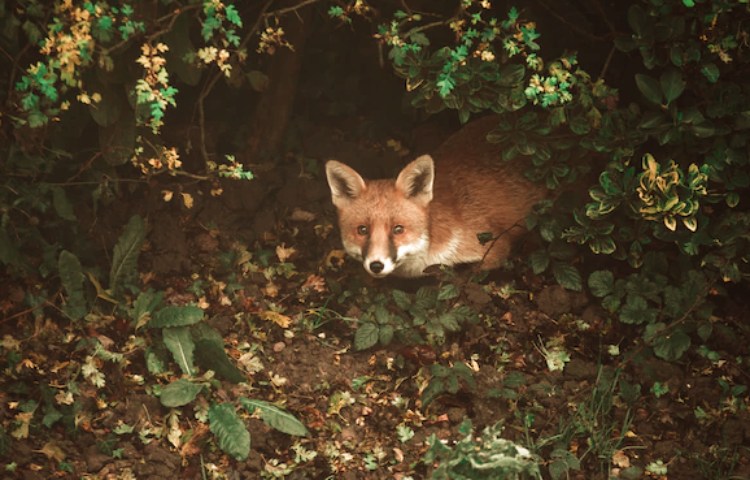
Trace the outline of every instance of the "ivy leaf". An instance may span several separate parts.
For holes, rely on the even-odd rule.
[[[210,429],[217,439],[219,448],[226,453],[239,461],[245,460],[249,454],[250,448],[250,434],[242,421],[237,415],[233,406],[228,403],[211,405],[208,411],[208,417],[210,425]]]
[[[576,291],[582,291],[582,279],[580,273],[576,267],[567,263],[556,262],[552,264],[552,273],[559,285],[569,290]]]
[[[589,276],[588,283],[589,288],[594,296],[601,298],[611,294],[614,290],[614,276],[611,271],[602,270],[594,272]]]
[[[657,105],[661,105],[662,101],[662,92],[658,80],[644,74],[636,74],[635,77],[636,84],[638,88],[647,100]]]
[[[187,327],[176,327],[172,328],[164,328],[162,331],[163,340],[165,345],[171,352],[175,361],[180,367],[185,374],[190,376],[194,375],[193,356],[195,345]]]
[[[203,387],[202,385],[191,382],[185,379],[179,379],[163,387],[159,399],[163,406],[170,408],[174,408],[181,407],[188,404],[194,400]]]
[[[251,413],[258,412],[262,420],[269,426],[279,431],[290,435],[303,437],[309,435],[309,432],[303,423],[290,413],[285,410],[280,408],[273,404],[260,400],[241,397],[239,402]]]
[[[626,302],[620,311],[620,321],[627,324],[632,324],[653,323],[656,319],[656,311],[654,308],[650,308],[645,298],[636,294],[629,294],[627,297]]]
[[[355,334],[354,343],[355,350],[365,350],[375,345],[379,339],[379,328],[377,324],[370,322],[365,322],[359,326]]]

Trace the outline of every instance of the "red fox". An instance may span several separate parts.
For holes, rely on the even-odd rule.
[[[366,271],[374,277],[393,275],[405,277],[421,277],[427,267],[440,264],[447,265],[481,262],[481,269],[492,269],[500,266],[509,254],[512,243],[524,230],[524,219],[533,205],[545,197],[546,189],[525,179],[523,175],[523,167],[499,161],[500,146],[486,142],[486,135],[497,123],[497,118],[490,116],[471,122],[450,137],[434,153],[436,161],[429,155],[422,155],[404,167],[395,180],[364,180],[355,170],[335,160],[326,162],[326,173],[334,204],[337,209],[343,246],[349,255],[362,262]],[[482,245],[476,234],[490,232],[493,239]]]

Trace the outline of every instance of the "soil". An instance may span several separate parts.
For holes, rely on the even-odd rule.
[[[205,303],[207,323],[223,335],[228,354],[248,379],[240,386],[220,380],[176,416],[153,395],[153,386],[179,378],[179,367],[171,365],[171,374],[150,375],[144,357],[144,348],[158,333],[147,328],[134,331],[130,322],[102,301],[99,314],[73,325],[51,310],[22,312],[24,289],[8,280],[1,283],[3,352],[21,357],[3,372],[0,408],[6,454],[0,463],[16,465],[4,477],[21,479],[76,478],[126,479],[279,478],[286,467],[290,479],[428,478],[432,466],[422,461],[431,434],[449,442],[459,438],[457,426],[468,417],[477,431],[500,422],[505,436],[540,455],[544,477],[550,478],[552,452],[558,447],[581,459],[580,469],[568,469],[569,479],[632,478],[750,478],[750,412],[748,408],[748,339],[746,306],[722,297],[705,350],[717,354],[713,358],[694,349],[673,364],[654,357],[635,331],[614,321],[587,294],[570,292],[530,273],[520,260],[478,282],[468,281],[471,272],[459,272],[460,302],[478,313],[479,321],[447,336],[443,345],[408,345],[395,342],[356,352],[353,345],[361,298],[437,284],[438,280],[373,280],[353,260],[342,260],[333,211],[321,170],[305,169],[301,160],[290,158],[277,169],[259,170],[253,182],[222,182],[224,193],[217,198],[193,185],[194,208],[161,201],[158,188],[132,193],[127,214],[140,213],[148,220],[149,235],[139,263],[143,287],[163,291],[168,304]],[[240,395],[275,403],[303,422],[311,434],[297,438],[272,429],[255,416],[242,416],[251,436],[251,454],[240,462],[224,454],[197,415],[211,401],[235,401]],[[318,126],[307,134],[308,154],[320,159],[333,157],[357,165],[357,159],[376,165],[400,165],[413,154],[375,142],[351,140],[332,127]],[[464,363],[473,371],[474,384],[462,382],[454,393],[444,392],[425,407],[421,401],[434,362],[446,366]],[[30,401],[36,403],[40,417],[51,413],[43,408],[71,382],[76,385],[75,406],[53,401],[65,419],[48,427],[33,421],[29,433],[12,438]],[[94,339],[125,358],[119,362],[97,362],[106,384],[97,388],[79,375]],[[557,345],[570,357],[563,370],[550,370],[544,355]],[[111,217],[113,239],[127,218],[124,211]],[[184,434],[175,446],[166,436],[172,421]],[[668,467],[663,475],[648,466],[660,461]],[[431,144],[429,139],[400,139],[406,144]],[[412,429],[414,437],[399,439],[399,428]],[[300,459],[300,448],[317,454],[314,458]]]

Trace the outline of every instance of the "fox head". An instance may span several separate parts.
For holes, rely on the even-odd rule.
[[[335,160],[326,162],[326,173],[332,196],[332,201],[337,209],[343,245],[348,254],[362,262],[366,271],[375,277],[383,277],[398,271],[400,267],[414,257],[426,255],[429,247],[429,206],[433,197],[434,163],[430,155],[424,155],[409,163],[399,174],[395,180],[364,180],[355,170]]]

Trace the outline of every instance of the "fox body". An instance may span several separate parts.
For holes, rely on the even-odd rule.
[[[365,180],[355,170],[335,160],[327,161],[326,173],[334,204],[337,209],[343,246],[349,255],[362,262],[367,272],[376,277],[391,275],[406,277],[422,276],[426,267],[440,264],[449,265],[480,262],[483,269],[497,268],[509,254],[513,240],[524,231],[523,221],[533,205],[545,197],[545,189],[524,179],[521,168],[511,162],[497,162],[501,148],[486,141],[486,134],[498,124],[494,117],[485,117],[470,123],[454,134],[434,152],[434,157],[425,154],[404,167],[395,180]],[[482,245],[476,235],[485,232],[492,233],[492,239]]]

